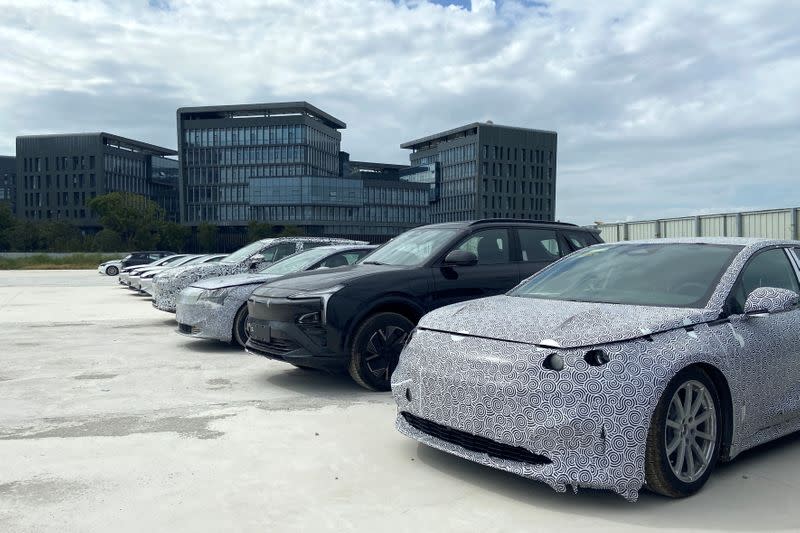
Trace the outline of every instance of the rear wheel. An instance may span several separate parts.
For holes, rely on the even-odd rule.
[[[115,276],[119,274],[119,270],[117,266],[111,265],[106,268],[106,274],[109,276]]]
[[[670,382],[663,394],[653,414],[647,440],[645,471],[647,488],[668,497],[680,498],[692,495],[701,489],[711,474],[718,460],[721,444],[721,425],[723,418],[720,409],[721,404],[716,388],[707,374],[697,367],[689,367],[676,375]]]
[[[242,347],[244,348],[249,337],[246,327],[247,320],[249,315],[247,306],[245,303],[237,312],[234,318],[232,334],[234,341]]]
[[[396,313],[387,312],[373,315],[363,322],[354,335],[349,371],[352,378],[362,386],[370,390],[385,391],[390,390],[390,377],[396,367],[407,336],[415,325],[406,317]]]

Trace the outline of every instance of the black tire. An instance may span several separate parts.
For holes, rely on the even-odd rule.
[[[391,374],[397,366],[400,352],[404,346],[407,335],[412,331],[414,324],[406,317],[397,313],[383,312],[370,316],[358,328],[353,338],[350,362],[348,370],[352,378],[360,385],[370,390],[381,391],[389,391]]]
[[[244,348],[249,338],[246,327],[247,321],[249,314],[246,302],[237,312],[234,318],[232,332],[232,341]]]
[[[119,270],[117,266],[111,265],[106,268],[106,274],[109,276],[115,276],[119,274]]]
[[[690,496],[700,490],[713,472],[719,458],[724,417],[723,407],[713,382],[703,370],[698,367],[688,367],[677,374],[670,382],[664,392],[653,414],[647,438],[645,462],[645,485],[650,491],[673,498],[682,498]],[[698,382],[705,387],[713,401],[714,410],[713,421],[715,437],[706,441],[715,443],[702,475],[691,481],[682,480],[674,472],[668,450],[667,438],[680,440],[687,426],[680,430],[667,428],[667,418],[675,392],[691,382]],[[689,445],[688,449],[693,462],[698,455]],[[711,427],[709,423],[704,423],[702,433],[707,433]],[[680,461],[679,450],[675,450],[675,462]]]

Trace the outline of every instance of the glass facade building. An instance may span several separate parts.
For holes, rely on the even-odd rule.
[[[30,220],[66,220],[88,229],[100,226],[97,218],[86,205],[93,197],[115,191],[136,193],[156,201],[166,210],[168,219],[178,219],[176,188],[178,168],[175,151],[107,133],[93,133],[20,136],[16,138],[17,216]]]
[[[340,151],[342,129],[346,127],[345,123],[305,102],[280,103],[182,108],[177,111],[180,164],[179,189],[182,222],[192,226],[205,222],[223,226],[243,228],[252,220],[279,226],[294,225],[313,235],[354,236],[374,240],[380,236],[392,236],[427,221],[426,185],[401,181],[398,172],[404,166],[350,161],[348,154]]]
[[[411,150],[410,161],[412,168],[405,172],[401,179],[431,184],[432,189],[430,211],[430,223],[497,217],[539,220],[555,220],[557,136],[556,132],[496,125],[491,123],[475,123],[404,143],[400,147]]]
[[[16,162],[14,156],[0,156],[0,203],[5,203],[9,205],[13,213],[16,207]]]

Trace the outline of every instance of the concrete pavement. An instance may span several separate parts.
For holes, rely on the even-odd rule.
[[[421,446],[395,432],[393,425],[395,409],[388,395],[365,392],[347,378],[306,371],[256,357],[220,343],[190,340],[175,334],[173,316],[153,309],[148,300],[118,286],[115,279],[84,271],[0,271],[0,531],[381,531],[560,531],[697,530],[730,531],[800,529],[800,437],[793,436],[746,454],[717,470],[702,493],[684,501],[672,501],[646,493],[634,505],[613,494],[595,491],[558,494],[543,485],[480,466]]]

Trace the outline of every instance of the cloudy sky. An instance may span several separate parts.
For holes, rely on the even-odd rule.
[[[342,146],[355,159],[407,163],[401,142],[476,120],[554,130],[559,133],[557,218],[582,223],[800,205],[800,4],[765,0],[706,2],[682,0],[549,1],[507,0],[123,0],[96,1],[0,0],[0,154],[14,154],[15,135],[103,130],[175,148],[175,110],[180,106],[306,100],[348,123]]]

